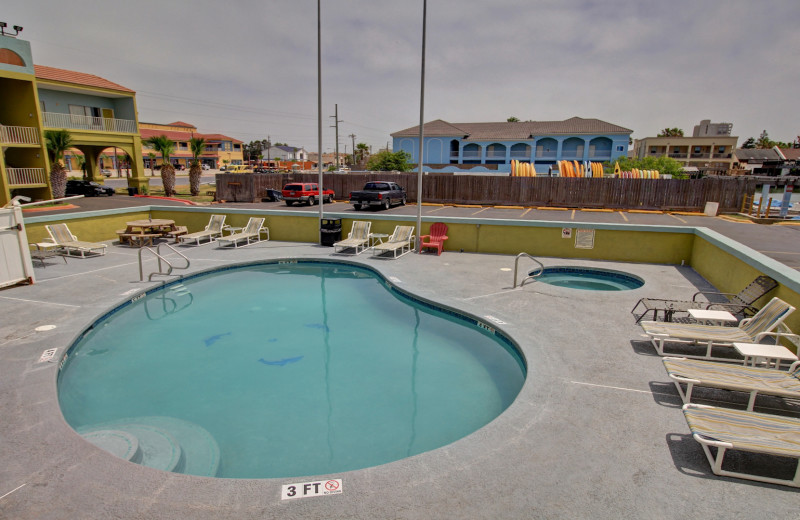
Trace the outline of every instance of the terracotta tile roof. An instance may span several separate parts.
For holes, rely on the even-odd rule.
[[[174,141],[188,141],[193,137],[200,137],[204,138],[208,141],[221,141],[226,140],[235,143],[242,143],[242,141],[220,134],[205,134],[197,132],[178,131],[176,130],[173,131],[160,129],[140,128],[140,135],[143,141],[153,136],[157,136],[164,135]]]
[[[451,123],[441,120],[435,120],[424,125],[424,135],[430,137],[463,136],[468,140],[488,140],[492,139],[513,140],[522,140],[529,139],[533,136],[594,134],[604,135],[611,134],[631,134],[632,130],[596,119],[589,119],[575,117],[562,121],[493,122],[487,123]],[[392,137],[419,137],[419,125],[391,134]]]
[[[231,141],[231,142],[240,144],[244,142],[243,141],[227,136],[223,134],[199,134],[208,140],[215,140],[213,141],[222,140]]]
[[[134,93],[134,91],[125,87],[94,75],[73,71],[38,65],[34,65],[35,75],[37,79],[62,82],[85,86],[96,87],[125,92]]]

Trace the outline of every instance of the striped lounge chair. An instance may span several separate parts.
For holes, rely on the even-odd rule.
[[[800,419],[784,416],[761,414],[757,412],[712,407],[695,404],[686,404],[682,409],[693,438],[700,443],[712,468],[713,474],[795,487],[800,487]],[[722,468],[724,457],[728,450],[733,450],[772,455],[796,459],[797,463],[793,478],[776,478]],[[716,449],[716,454],[712,453],[712,448]],[[764,468],[758,468],[762,474]],[[740,469],[739,465],[734,469]]]
[[[181,244],[199,246],[203,244],[212,242],[222,236],[225,228],[225,223],[226,215],[211,215],[209,222],[203,230],[178,236],[177,239]]]
[[[347,238],[341,241],[334,243],[334,253],[341,253],[347,250],[353,250],[354,254],[357,255],[366,250],[369,246],[371,222],[367,221],[353,221],[351,230]]]
[[[386,242],[373,246],[373,257],[391,258],[395,259],[407,253],[411,252],[415,238],[413,235],[414,231],[414,226],[396,226],[393,233]]]
[[[74,255],[83,258],[90,256],[98,256],[105,255],[107,244],[79,241],[76,236],[72,234],[65,223],[60,223],[45,226],[50,236],[50,241],[58,245],[60,250],[65,254],[70,256]]]
[[[687,324],[666,322],[644,321],[640,322],[641,327],[650,339],[659,355],[674,355],[664,351],[665,342],[688,343],[703,343],[707,345],[706,355],[696,355],[680,354],[685,357],[690,358],[725,360],[730,361],[730,358],[712,356],[712,346],[724,346],[731,347],[734,342],[749,343],[759,343],[765,337],[770,336],[779,337],[784,334],[791,333],[786,327],[780,327],[784,319],[796,309],[776,296],[762,308],[755,316],[743,320],[735,327],[705,325],[694,323]]]
[[[262,233],[266,233],[266,240],[269,240],[269,229],[263,226],[265,218],[259,218],[251,217],[245,227],[240,232],[218,238],[217,241],[219,248],[231,246],[237,249],[240,245],[247,246],[253,243],[260,242]]]
[[[744,366],[682,358],[664,357],[663,363],[669,376],[673,381],[684,403],[690,403],[694,386],[707,387],[749,393],[747,410],[752,411],[758,393],[791,399],[800,400],[800,361],[793,363],[788,372],[767,368]],[[682,385],[686,386],[685,392]]]

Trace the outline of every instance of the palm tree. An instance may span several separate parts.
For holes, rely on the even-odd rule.
[[[198,196],[199,194],[200,183],[202,172],[202,168],[198,157],[205,151],[206,143],[205,138],[200,138],[192,137],[190,140],[190,148],[193,158],[190,167],[189,175],[190,185],[190,191],[192,196]]]
[[[132,160],[131,156],[126,152],[123,157],[124,164],[126,172],[126,177],[130,177],[130,168]]]
[[[150,160],[151,176],[151,177],[154,176],[154,168],[156,160],[156,154],[152,152],[148,152],[148,156]]]
[[[72,147],[73,140],[68,130],[46,130],[44,134],[46,140],[46,144],[51,160],[51,166],[50,179],[53,198],[61,198],[65,196],[67,172],[61,163],[67,150]]]
[[[146,145],[161,154],[162,160],[161,175],[163,188],[165,192],[165,196],[170,197],[175,194],[175,172],[174,168],[170,162],[170,157],[175,147],[175,143],[165,135],[149,137],[145,142]]]
[[[356,145],[356,151],[357,163],[362,163],[366,157],[369,150],[368,144],[361,142]]]

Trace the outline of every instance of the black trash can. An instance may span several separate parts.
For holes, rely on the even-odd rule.
[[[341,232],[342,230],[341,219],[321,219],[321,245],[326,246],[332,246],[337,242],[341,240]]]
[[[128,194],[129,196],[133,196],[138,194],[138,188],[136,187],[129,187],[127,188]]]

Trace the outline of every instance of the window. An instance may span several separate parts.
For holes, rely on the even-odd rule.
[[[616,147],[616,151],[621,152],[625,151],[624,150],[624,146],[623,145],[619,145]]]
[[[657,153],[657,149],[655,148],[651,148],[650,152],[651,154],[655,154]]]
[[[699,146],[695,146],[694,149],[694,153],[700,153],[701,151],[701,147]]]
[[[725,146],[720,146],[718,150],[718,153],[724,153],[725,151]]]

